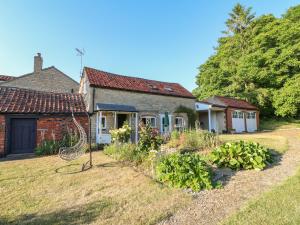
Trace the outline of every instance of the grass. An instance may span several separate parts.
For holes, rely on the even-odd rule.
[[[171,215],[179,208],[184,207],[191,201],[191,197],[181,191],[172,189],[161,185],[128,167],[123,166],[112,159],[106,156],[101,152],[97,152],[93,154],[94,158],[94,167],[84,172],[80,172],[81,164],[87,160],[87,155],[73,162],[67,163],[61,160],[57,156],[53,156],[11,161],[0,161],[0,193],[1,197],[0,206],[0,224],[77,224],[153,224]]]
[[[232,216],[223,223],[223,225],[258,225],[256,224],[265,225],[275,225],[282,224],[296,225],[300,224],[300,169],[297,174],[289,179],[281,185],[274,188],[270,191],[262,195],[258,198],[250,202],[247,206],[243,208],[236,214]]]
[[[300,119],[262,119],[260,122],[260,130],[270,130],[281,129],[296,128],[300,128]]]
[[[286,137],[282,136],[277,132],[278,133],[270,132],[265,132],[267,133],[239,134],[228,134],[220,135],[220,139],[222,142],[235,141],[241,140],[257,142],[266,147],[274,150],[280,153],[285,153],[288,149],[288,141]]]

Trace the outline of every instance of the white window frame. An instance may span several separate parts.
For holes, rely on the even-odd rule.
[[[145,119],[146,120],[146,124],[144,125],[147,125],[149,123],[151,127],[152,128],[156,128],[157,126],[157,118],[154,116],[143,116],[142,115],[141,120]],[[154,126],[152,126],[151,121],[151,119],[154,119]],[[149,122],[150,120],[150,124]]]
[[[103,116],[102,114],[102,121],[104,118],[104,127],[102,123],[102,128],[101,126],[102,130],[105,130],[107,126],[107,121],[106,116]],[[100,116],[98,116],[98,134],[100,134]]]
[[[184,126],[184,124],[185,122],[183,117],[178,117],[180,116],[176,117],[175,118],[175,128],[183,128]],[[181,124],[176,124],[176,120],[181,120]]]
[[[256,112],[247,112],[247,119],[256,119]]]
[[[235,110],[234,112],[233,110],[232,117],[232,118],[237,119],[243,119],[244,117],[244,113],[241,111]]]

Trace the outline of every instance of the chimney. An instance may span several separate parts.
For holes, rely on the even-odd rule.
[[[37,53],[36,57],[35,55],[34,58],[34,73],[38,73],[41,72],[43,64],[43,58],[41,57],[41,53]]]

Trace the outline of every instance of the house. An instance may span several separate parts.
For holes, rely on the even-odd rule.
[[[198,119],[201,127],[210,131],[213,131],[218,133],[231,132],[241,133],[242,132],[253,132],[258,130],[259,124],[259,111],[257,107],[244,100],[227,97],[218,96],[214,96],[201,101],[196,102],[196,110],[198,115]]]
[[[72,112],[74,112],[75,117],[82,126],[88,131],[88,119],[82,95],[69,93],[63,93],[43,92],[34,90],[11,87],[0,87],[0,156],[4,156],[8,154],[33,153],[35,147],[43,143],[44,140],[60,140],[68,131],[73,130],[75,131],[75,126],[72,120]]]
[[[16,78],[16,77],[4,75],[0,75],[0,83],[8,81],[10,81]]]
[[[174,129],[182,129],[188,127],[188,118],[186,113],[175,111],[180,105],[191,109],[195,109],[195,97],[187,90],[179,84],[175,83],[163,82],[115,74],[87,67],[85,67],[81,79],[79,93],[83,94],[88,112],[92,114],[91,119],[91,137],[94,142],[99,143],[111,143],[111,138],[109,130],[122,127],[126,120],[132,128],[132,141],[138,141],[138,126],[141,122],[150,124],[154,128],[158,129],[160,133],[170,132]]]
[[[33,72],[18,77],[4,76],[0,76],[0,86],[15,87],[35,90],[40,91],[52,92],[63,93],[65,92],[70,93],[78,93],[79,85],[77,82],[53,66],[47,68],[43,68],[43,59],[40,53],[36,53],[38,54],[34,58],[34,68]]]

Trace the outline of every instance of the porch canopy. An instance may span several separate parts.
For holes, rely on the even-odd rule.
[[[138,140],[138,111],[135,106],[129,105],[116,104],[102,103],[96,103],[97,118],[97,126],[99,126],[99,129],[97,128],[95,129],[99,130],[98,137],[99,137],[99,141],[96,142],[99,143],[103,143],[107,141],[104,141],[105,136],[109,136],[109,140],[110,138],[110,134],[105,134],[107,135],[102,134],[102,123],[98,121],[102,121],[102,112],[112,112],[114,116],[114,126],[112,127],[116,128],[117,122],[117,115],[120,114],[129,114],[130,116],[129,121],[129,125],[132,126],[132,120],[134,115],[135,117],[135,122],[134,120],[135,126],[135,142],[139,141]],[[97,137],[96,140],[98,139]]]
[[[214,104],[206,102],[201,101],[197,101],[195,105],[196,111],[200,113],[200,112],[204,112],[207,113],[208,126],[207,129],[209,131],[215,130],[215,132],[218,128],[218,122],[216,117],[216,113],[219,112],[224,112],[226,108],[224,105],[218,104]]]
[[[96,106],[96,110],[99,111],[109,111],[116,112],[114,111],[119,112],[138,112],[136,108],[134,106],[128,105],[112,104],[97,103]]]

